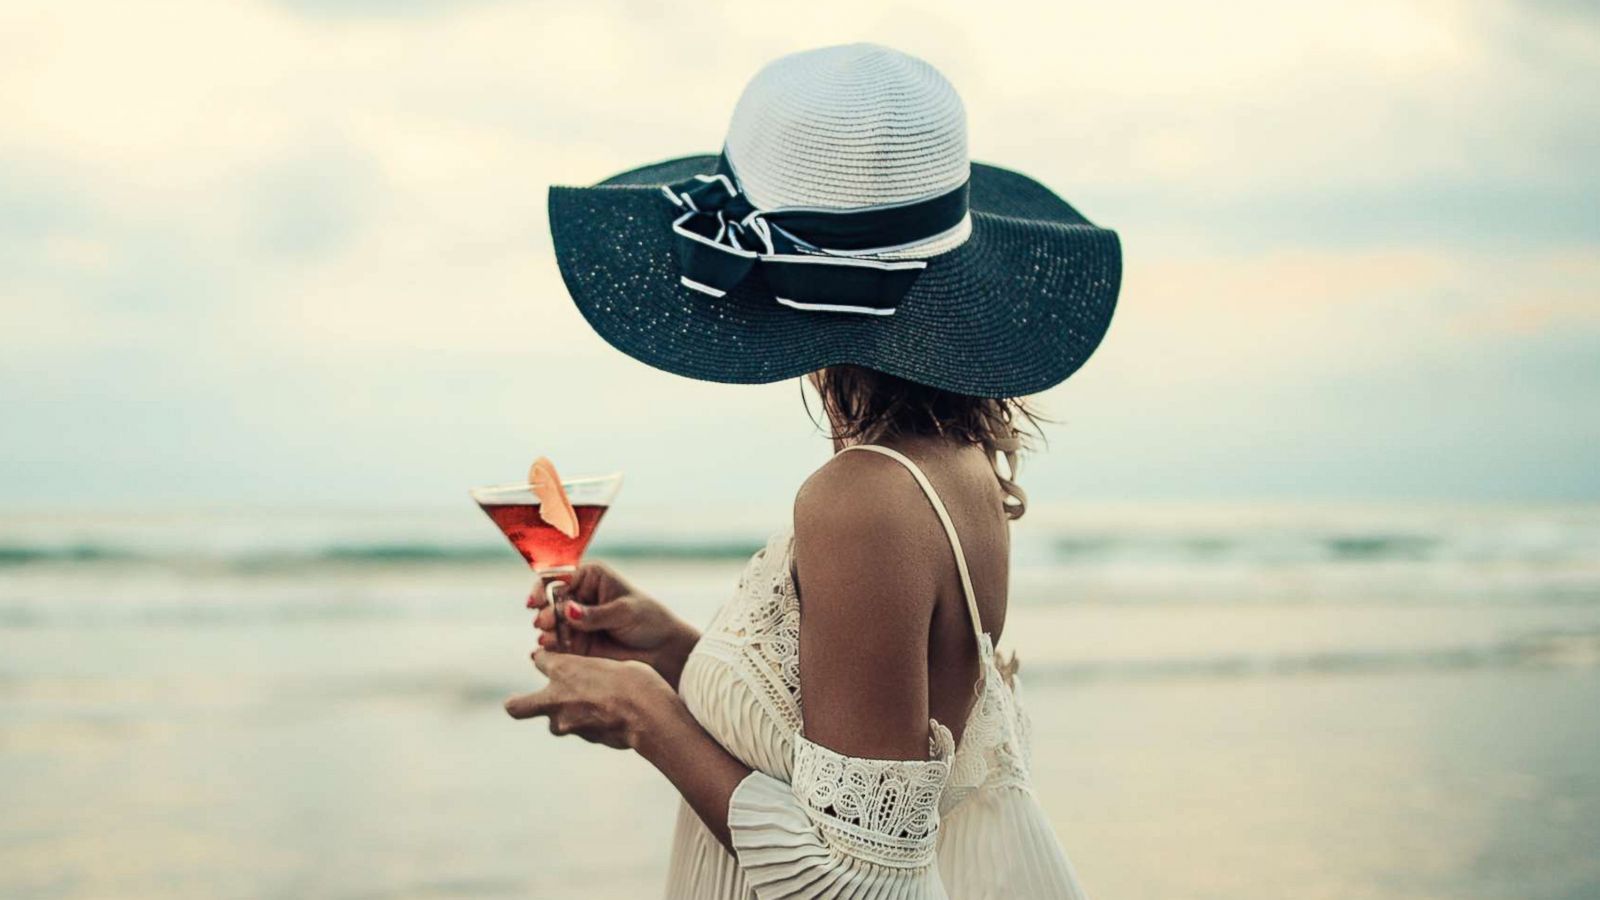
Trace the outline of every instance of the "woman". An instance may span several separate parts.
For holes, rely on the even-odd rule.
[[[1026,731],[1010,669],[993,652],[1007,614],[1008,522],[1024,512],[1014,461],[1027,411],[1016,398],[1062,381],[1086,361],[1108,326],[1121,274],[1118,242],[1032,179],[967,161],[964,109],[951,86],[926,63],[884,48],[857,44],[787,56],[761,70],[739,100],[721,157],[693,157],[636,169],[593,188],[553,188],[549,210],[559,262],[573,299],[603,338],[639,360],[680,375],[726,382],[766,382],[807,374],[821,398],[837,453],[798,492],[793,525],[750,561],[733,597],[701,634],[607,568],[589,565],[549,600],[541,584],[530,599],[541,634],[533,659],[549,686],[506,703],[514,718],[548,717],[551,731],[639,752],[683,794],[667,891],[671,898],[1081,897],[1074,875],[1028,785]],[[557,621],[571,627],[571,640],[557,640]]]

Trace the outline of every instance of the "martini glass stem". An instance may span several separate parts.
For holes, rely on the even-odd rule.
[[[545,585],[546,597],[549,602],[554,622],[553,632],[556,639],[556,649],[560,652],[567,652],[569,645],[569,630],[561,597],[576,574],[577,566],[559,566],[535,570]]]

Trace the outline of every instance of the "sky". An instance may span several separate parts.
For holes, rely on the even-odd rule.
[[[965,97],[973,158],[1027,171],[1123,238],[1126,280],[1107,342],[1082,372],[1037,400],[1057,422],[1023,475],[1034,501],[1587,502],[1600,496],[1600,12],[1584,2],[1266,2],[990,3],[811,0],[774,14],[767,4],[440,0],[8,0],[0,23],[0,507],[427,507],[461,503],[468,485],[517,479],[535,454],[549,454],[566,472],[627,470],[630,494],[661,508],[709,502],[778,509],[828,452],[792,381],[758,388],[703,384],[657,372],[614,352],[589,331],[564,294],[543,215],[547,185],[590,183],[645,162],[717,148],[741,87],[764,62],[793,50],[865,39],[932,61]]]

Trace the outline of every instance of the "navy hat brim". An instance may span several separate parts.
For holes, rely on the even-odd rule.
[[[953,392],[984,397],[1012,397],[1036,393],[1064,381],[1087,361],[1107,333],[1121,285],[1121,249],[1116,233],[1095,226],[1037,181],[1003,168],[973,163],[971,182],[971,237],[957,248],[932,258],[891,317],[797,310],[780,304],[754,279],[717,299],[680,285],[671,222],[678,211],[659,188],[714,169],[717,157],[701,154],[634,169],[591,187],[551,187],[548,216],[560,271],[575,304],[597,333],[615,348],[653,367],[692,378],[723,383],[770,383],[840,364],[854,364]]]

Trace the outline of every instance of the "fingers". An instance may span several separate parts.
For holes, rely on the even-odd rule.
[[[588,655],[593,638],[571,626],[575,619],[564,611],[578,606],[570,601],[563,601],[559,604],[539,610],[532,623],[537,630],[537,645],[544,649],[555,650],[580,655]],[[558,618],[564,620],[566,627],[558,628]]]
[[[617,630],[631,623],[636,613],[636,600],[630,595],[597,605],[585,605],[569,601],[561,604],[562,616],[574,630],[588,632]]]
[[[638,600],[630,595],[617,598],[611,601],[594,605],[579,602],[571,598],[564,591],[559,593],[557,603],[541,605],[533,621],[534,627],[541,631],[550,632],[556,629],[558,619],[564,621],[576,631],[593,632],[618,630],[632,624],[637,614]]]
[[[556,624],[557,606],[545,606],[538,611],[534,618],[533,624],[535,628],[544,631],[553,631]]]
[[[636,593],[628,583],[606,564],[598,562],[589,562],[581,565],[569,580],[558,579],[540,580],[534,586],[526,603],[529,609],[542,609],[552,606],[560,606],[569,601],[575,601],[587,607],[604,605]]]
[[[542,690],[509,698],[504,704],[507,714],[514,719],[523,720],[542,716],[547,718],[549,730],[553,735],[577,734],[586,740],[619,749],[627,749],[630,745],[627,734],[616,715],[604,713],[605,697],[594,695],[596,686],[583,677],[587,670],[608,668],[619,664],[558,653],[535,651],[532,662],[550,678],[550,683]],[[588,675],[599,674],[589,670]]]
[[[589,562],[581,565],[574,575],[569,596],[587,605],[600,605],[625,595],[635,593],[634,589],[611,567],[601,562]]]
[[[603,563],[595,562],[587,562],[580,566],[572,579],[573,595],[588,603],[600,602],[603,584],[617,580],[613,571]]]
[[[521,720],[548,714],[555,710],[560,704],[553,699],[551,689],[547,688],[541,691],[515,696],[505,701],[504,708],[512,718]]]
[[[503,703],[505,710],[512,718],[523,719],[550,714],[559,708],[561,689],[552,673],[558,671],[564,663],[559,659],[560,655],[542,650],[535,650],[532,655],[533,664],[552,681],[539,691],[512,697]]]
[[[553,681],[558,680],[570,665],[583,662],[584,657],[576,657],[570,654],[539,649],[530,655],[537,670]]]
[[[548,714],[559,708],[563,700],[564,689],[557,683],[563,669],[571,660],[564,654],[551,652],[542,649],[534,651],[531,657],[535,667],[552,682],[539,691],[510,698],[504,704],[507,713],[518,720]]]
[[[572,601],[568,599],[569,589],[565,582],[558,580],[540,583],[548,587],[548,591],[540,594],[536,586],[536,594],[529,599],[528,606],[537,610],[532,625],[538,630],[544,632],[557,632],[558,618],[562,616],[564,608],[572,605]],[[556,647],[557,643],[541,640],[541,646]]]
[[[560,579],[553,579],[547,580],[540,578],[535,583],[526,602],[526,607],[532,609],[542,609],[554,604],[568,588],[568,583]]]

